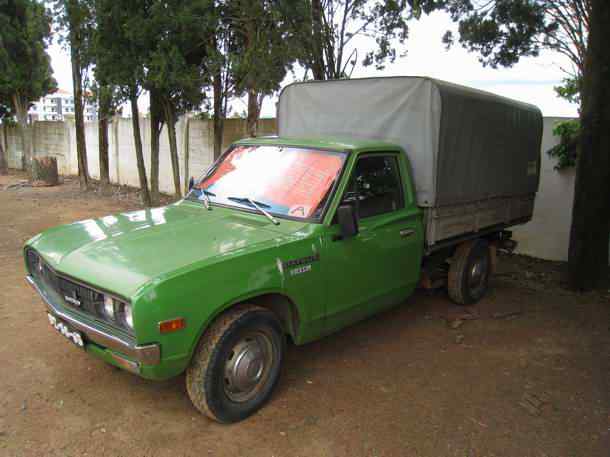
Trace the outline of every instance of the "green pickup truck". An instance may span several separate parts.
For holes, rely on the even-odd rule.
[[[514,247],[506,228],[530,220],[538,182],[541,118],[537,108],[488,94],[426,78],[385,78],[290,85],[279,97],[279,137],[240,140],[231,146],[200,179],[192,180],[187,197],[171,205],[88,220],[50,229],[30,239],[23,248],[28,281],[44,299],[49,323],[75,345],[113,365],[148,379],[167,379],[186,372],[187,392],[196,408],[219,422],[236,422],[254,413],[269,399],[279,377],[287,339],[300,346],[402,302],[418,287],[445,287],[455,303],[475,304],[486,292],[497,249]],[[403,119],[391,127],[389,117]]]

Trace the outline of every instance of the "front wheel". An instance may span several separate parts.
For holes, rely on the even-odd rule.
[[[268,401],[278,380],[285,347],[285,342],[281,325],[275,315],[267,309],[251,305],[241,305],[221,315],[204,333],[186,375],[186,385],[188,394],[196,409],[218,422],[229,423],[240,421],[257,411]]]
[[[488,289],[489,280],[492,268],[490,249],[488,242],[482,239],[463,242],[458,246],[452,258],[448,276],[448,292],[451,299],[456,303],[462,305],[470,305],[476,303],[484,296]]]

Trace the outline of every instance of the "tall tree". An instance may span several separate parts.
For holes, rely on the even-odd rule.
[[[216,17],[213,0],[166,0],[153,2],[149,17],[151,29],[155,31],[151,39],[148,57],[145,62],[146,76],[145,87],[150,91],[151,99],[151,191],[155,200],[158,190],[158,158],[159,136],[163,122],[167,128],[175,191],[176,195],[181,196],[180,171],[176,131],[175,127],[179,116],[201,105],[205,97],[205,88],[209,81],[207,57],[209,53],[207,41],[214,30]]]
[[[103,65],[106,61],[98,59],[98,53],[103,52],[103,48],[98,50],[98,8],[99,4],[98,0],[82,0],[87,2],[90,23],[87,28],[88,48],[88,55],[92,68],[91,77],[87,78],[85,86],[90,90],[97,104],[98,112],[98,155],[100,182],[103,191],[109,190],[110,181],[109,158],[109,141],[108,130],[110,121],[117,111],[124,99],[119,89],[113,85],[103,82],[104,72]]]
[[[33,0],[5,0],[0,3],[0,97],[10,100],[10,106],[18,121],[22,147],[22,167],[29,170],[32,154],[32,134],[28,121],[28,111],[31,103],[49,93],[55,89],[56,83],[52,75],[49,57],[46,50],[51,36],[51,19],[49,14],[41,3]]]
[[[8,99],[3,99],[0,96],[0,127],[2,127],[2,133],[6,136],[5,127],[8,122],[12,121],[13,115],[11,111],[10,104]],[[6,175],[8,172],[8,168],[7,151],[4,144],[4,138],[0,137],[0,175]]]
[[[214,143],[214,159],[218,158],[222,152],[222,148],[224,129],[224,123],[228,113],[228,102],[234,92],[234,81],[232,67],[232,60],[230,57],[235,51],[235,43],[232,35],[232,31],[227,20],[223,20],[226,13],[224,8],[222,8],[217,4],[216,12],[215,29],[209,38],[208,47],[210,51],[210,64],[209,71],[211,76],[213,93],[212,111]]]
[[[84,122],[84,80],[93,59],[92,48],[93,19],[91,2],[86,0],[55,0],[55,13],[60,29],[67,34],[67,43],[70,49],[74,104],[77,155],[79,180],[81,189],[88,189],[90,179],[89,175]]]
[[[445,0],[441,2],[459,24],[460,41],[466,48],[478,52],[483,63],[495,66],[511,66],[523,56],[537,56],[542,48],[552,49],[568,56],[574,64],[576,77],[583,81],[576,84],[576,92],[582,92],[580,149],[577,161],[577,173],[570,240],[568,269],[570,287],[579,290],[588,290],[602,283],[607,272],[610,229],[610,181],[609,148],[610,116],[606,102],[610,95],[608,88],[610,58],[606,31],[609,24],[608,2],[603,0]],[[451,42],[452,36],[446,35],[446,41]]]
[[[150,104],[149,106],[150,120],[150,186],[151,200],[153,204],[157,203],[159,196],[159,167],[160,145],[160,135],[165,121],[162,104],[162,94],[157,88],[149,87],[149,96]]]
[[[414,1],[419,6],[420,0],[401,1],[397,0],[309,0],[304,3],[307,20],[302,21],[300,28],[301,32],[302,51],[299,60],[306,69],[311,70],[314,80],[349,78],[359,62],[366,66],[374,65],[378,70],[382,70],[387,62],[393,62],[397,56],[397,47],[404,44],[408,35],[407,21],[421,10],[412,6]],[[363,40],[374,43],[364,56],[359,55]],[[300,21],[298,14],[294,19]]]
[[[609,262],[608,246],[610,235],[610,102],[610,50],[607,39],[610,28],[610,3],[606,0],[591,0],[591,24],[585,61],[582,94],[580,153],[578,158],[569,251],[569,279],[571,287],[578,290],[587,290],[603,285]]]
[[[115,86],[122,99],[129,102],[131,111],[133,135],[137,166],[143,204],[151,206],[151,201],[144,159],[139,116],[138,99],[142,90],[142,85],[145,78],[144,61],[147,55],[148,43],[148,31],[141,26],[149,12],[150,4],[149,0],[97,0],[96,5],[97,31],[95,35],[96,75],[99,84]]]
[[[235,51],[229,56],[232,60],[233,76],[238,95],[246,94],[247,98],[247,131],[250,136],[255,136],[263,98],[278,90],[281,82],[297,57],[302,44],[300,38],[299,29],[293,25],[306,19],[304,4],[283,0],[265,0],[254,2],[247,0],[230,0],[226,3],[227,11],[226,17],[234,43]]]
[[[97,102],[98,110],[98,154],[100,181],[101,187],[103,191],[108,191],[110,184],[109,155],[109,140],[108,131],[109,123],[118,108],[118,104],[121,100],[121,96],[114,86],[108,85],[100,85],[96,80],[92,85],[91,89]]]

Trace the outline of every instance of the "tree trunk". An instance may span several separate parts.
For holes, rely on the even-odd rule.
[[[47,157],[37,157],[32,159],[31,168],[31,177],[33,187],[52,186],[59,184],[57,161],[55,157],[45,156]]]
[[[324,63],[322,41],[322,9],[321,0],[311,0],[312,24],[312,50],[313,54],[311,57],[312,73],[315,80],[325,80]]]
[[[3,144],[3,139],[4,138],[0,137],[0,175],[4,175],[8,174],[7,151]],[[5,134],[5,128],[3,125],[1,128],[2,133]]]
[[[84,190],[88,189],[89,185],[89,180],[86,145],[84,127],[83,100],[80,48],[80,44],[75,37],[76,33],[71,26],[70,36],[70,40],[72,77],[74,92],[75,125],[78,169],[80,188]]]
[[[185,181],[184,184],[185,193],[189,191],[188,185],[190,178],[190,146],[189,142],[190,142],[189,138],[190,132],[190,120],[188,117],[185,119],[184,134],[184,167],[185,171],[184,176]]]
[[[142,203],[149,208],[151,205],[151,199],[148,187],[146,172],[144,161],[143,150],[140,130],[139,113],[137,102],[137,96],[131,94],[130,99],[133,133],[135,148],[138,172],[142,198]]]
[[[164,109],[167,126],[168,135],[170,150],[170,155],[172,166],[174,184],[176,196],[181,197],[180,173],[178,152],[177,148],[176,125],[177,120],[175,111],[171,101],[166,99],[164,102]]]
[[[109,151],[108,128],[110,113],[110,97],[105,86],[100,88],[99,107],[98,135],[99,137],[98,147],[100,174],[100,182],[103,191],[107,191],[110,183],[109,170]]]
[[[223,100],[223,80],[221,71],[217,71],[213,77],[213,118],[214,140],[214,161],[222,154],[222,149],[224,125]]]
[[[159,200],[159,165],[160,143],[160,136],[163,126],[163,117],[160,96],[157,90],[150,90],[150,121],[151,143],[150,157],[151,157],[150,179],[151,197],[152,204],[157,204]]]
[[[262,102],[262,98],[258,96],[257,92],[252,89],[248,89],[248,102],[247,125],[247,132],[250,137],[257,137],[257,128],[258,122],[260,115],[260,111]]]
[[[17,119],[22,149],[22,169],[29,173],[29,170],[33,153],[32,137],[32,133],[27,117],[28,105],[28,101],[17,94],[12,95],[13,107],[14,107]]]
[[[581,120],[580,151],[577,163],[576,178],[569,251],[569,286],[576,290],[588,290],[601,286],[607,276],[610,227],[610,106],[607,102],[610,98],[610,49],[607,45],[607,32],[610,28],[610,4],[605,0],[592,0],[591,28],[589,33],[583,85]]]

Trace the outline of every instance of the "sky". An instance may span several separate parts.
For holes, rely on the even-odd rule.
[[[469,86],[537,105],[545,116],[561,116],[572,117],[577,116],[577,106],[557,97],[552,88],[560,83],[564,75],[562,68],[570,68],[570,62],[560,54],[544,50],[538,58],[523,58],[515,67],[494,69],[482,67],[475,53],[469,53],[457,44],[447,51],[441,39],[446,30],[455,28],[446,13],[439,12],[410,23],[409,37],[405,45],[407,52],[406,57],[398,57],[393,64],[388,64],[384,70],[379,71],[374,68],[358,66],[351,77],[390,76],[406,75],[419,76],[427,76]],[[69,55],[55,43],[49,50],[53,69],[60,88],[72,91]],[[276,97],[266,97],[261,113],[261,117],[275,117]],[[241,112],[246,110],[246,102],[238,100],[232,104],[234,111]],[[362,39],[358,43],[361,47],[358,54],[365,55],[370,42]],[[294,80],[294,76],[289,73],[282,85],[288,84]],[[145,109],[148,103],[144,97],[139,105]]]

